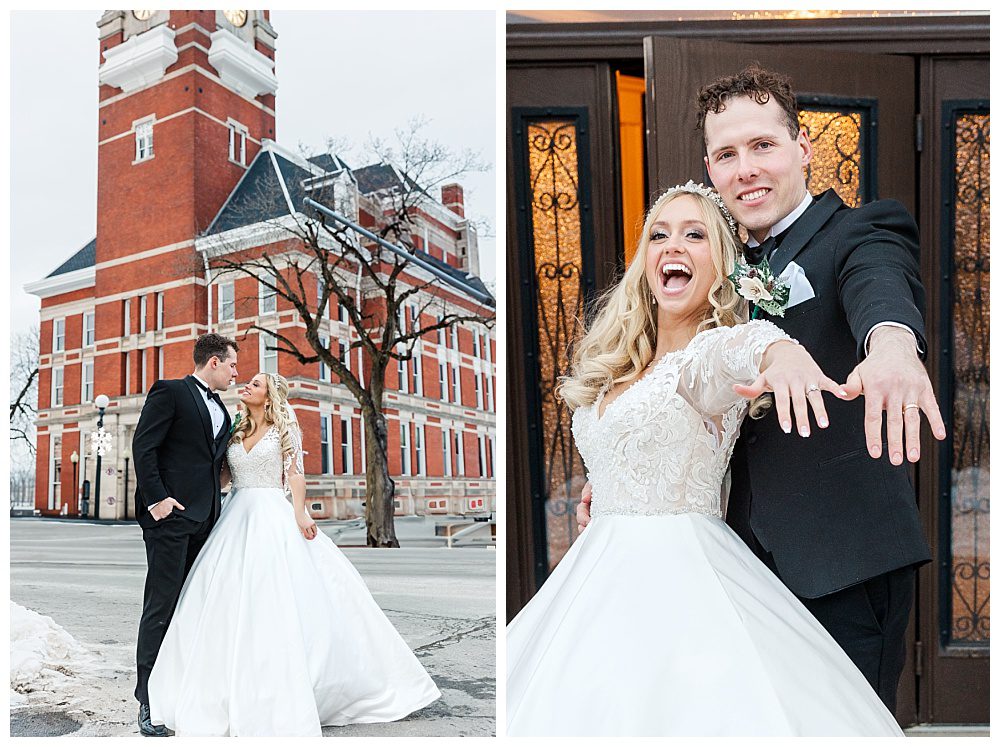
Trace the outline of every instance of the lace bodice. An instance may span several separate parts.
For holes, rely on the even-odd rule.
[[[699,333],[686,348],[666,354],[649,373],[622,392],[599,415],[607,386],[592,405],[578,408],[573,416],[572,431],[592,484],[592,516],[615,514],[653,515],[695,512],[721,517],[723,484],[734,443],[748,403],[731,389],[733,384],[750,384],[757,378],[765,347],[779,339],[791,339],[769,321],[758,320],[732,327],[715,328]]]
[[[277,488],[290,495],[289,477],[296,474],[304,474],[302,443],[300,430],[296,422],[290,428],[295,454],[282,457],[280,435],[277,427],[271,426],[261,439],[247,452],[243,443],[233,443],[228,447],[227,458],[233,481],[233,491],[243,488]]]

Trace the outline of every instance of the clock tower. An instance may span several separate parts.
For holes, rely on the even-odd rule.
[[[100,381],[121,381],[118,391],[106,391],[111,396],[141,391],[141,380],[183,375],[191,365],[189,360],[173,362],[169,344],[174,338],[186,349],[207,324],[207,298],[204,267],[199,265],[193,241],[213,219],[260,149],[263,139],[275,139],[275,34],[265,10],[114,10],[105,12],[98,23],[100,41],[97,230],[95,253],[96,337],[122,352],[97,357],[95,376]],[[186,329],[158,340],[135,339],[137,331]],[[155,297],[155,304],[140,302]]]

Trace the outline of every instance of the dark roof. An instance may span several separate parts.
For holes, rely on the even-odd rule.
[[[350,172],[350,167],[338,156],[333,156],[330,154],[321,154],[321,155],[310,157],[308,161],[327,172],[331,173],[346,169]]]
[[[53,277],[89,267],[93,267],[96,263],[96,238],[93,239],[61,265],[46,277]]]
[[[426,193],[425,190],[408,177],[404,176],[401,181],[399,172],[390,165],[381,163],[351,170],[358,184],[359,191],[363,194],[370,194],[380,190],[404,187]]]
[[[492,294],[479,277],[452,266],[441,260],[419,249],[415,249],[411,252],[416,256],[425,261],[430,263],[448,275],[459,280],[489,296],[492,300],[491,306],[495,308],[496,304],[495,299]]]
[[[211,235],[248,225],[275,219],[290,213],[281,185],[270,156],[272,151],[261,150],[204,234]],[[302,201],[308,194],[300,184],[314,175],[275,152],[274,157],[295,211],[302,210]]]

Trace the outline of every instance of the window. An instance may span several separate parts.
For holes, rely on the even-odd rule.
[[[87,360],[82,362],[81,377],[81,403],[85,404],[91,402],[94,397],[94,364],[93,360]]]
[[[488,363],[492,362],[491,343],[491,339],[488,332],[484,334],[483,346],[484,345],[485,358]]]
[[[350,360],[350,353],[351,347],[349,342],[339,342],[339,358],[341,362],[348,371],[351,371]]]
[[[157,378],[166,378],[164,368],[164,352],[162,347],[157,349],[158,358],[157,371]]]
[[[164,329],[164,292],[160,292],[156,294],[156,329],[160,330]]]
[[[146,350],[139,350],[137,353],[139,360],[141,387],[140,391],[145,393],[148,389],[147,374],[147,355]]]
[[[465,475],[464,452],[464,447],[462,433],[459,429],[454,432],[454,440],[457,465],[457,473],[460,477]]]
[[[444,348],[446,345],[446,327],[439,327],[437,331],[438,339],[438,344],[440,348]],[[437,318],[437,323],[442,325],[443,321],[443,315],[439,315]]]
[[[330,474],[332,472],[330,463],[331,459],[329,433],[330,435],[330,422],[331,416],[327,415],[321,415],[320,420],[321,431],[320,434],[321,460],[321,474]]]
[[[140,296],[139,325],[139,333],[141,334],[146,332],[147,302],[147,295]]]
[[[476,409],[483,409],[483,393],[481,383],[481,378],[479,373],[474,371],[474,380],[476,404]]]
[[[442,438],[442,447],[444,474],[446,476],[452,476],[451,434],[448,429],[442,428],[441,432]]]
[[[408,388],[407,360],[400,358],[397,362],[398,390],[401,393],[407,393]]]
[[[127,353],[123,353],[125,368],[125,379],[123,389],[123,394],[131,394],[132,380],[131,356]]]
[[[479,461],[479,477],[486,477],[486,450],[485,437],[479,434],[478,438],[479,454],[478,453]]]
[[[154,154],[153,149],[153,120],[148,120],[140,123],[134,123],[135,141],[135,163],[153,158]]]
[[[442,362],[438,364],[440,395],[441,400],[445,402],[449,401],[448,389],[447,364]]]
[[[401,475],[411,475],[411,465],[409,443],[409,423],[400,422],[400,442],[401,464]]]
[[[452,367],[452,401],[460,405],[462,404],[460,370],[460,366],[455,363]]]
[[[278,373],[278,362],[277,341],[275,336],[265,333],[261,333],[259,337],[259,341],[261,348],[261,371],[265,373]]]
[[[487,443],[488,445],[487,454],[489,461],[489,477],[495,477],[495,456],[494,443],[491,437],[487,436]]]
[[[219,322],[230,322],[235,320],[235,305],[234,284],[232,281],[219,284],[218,289],[218,318]]]
[[[63,352],[65,349],[65,319],[54,319],[53,330],[53,352]]]
[[[459,345],[458,326],[459,325],[455,324],[450,327],[451,337],[451,345],[455,352],[458,353],[460,352]]]
[[[421,329],[420,320],[420,313],[418,308],[415,304],[410,306],[410,326],[411,332],[416,332]]]
[[[481,347],[480,336],[479,331],[474,329],[473,332],[473,356],[476,358],[481,358]]]
[[[259,314],[262,315],[276,313],[276,302],[277,294],[276,290],[263,282],[259,282]],[[273,277],[268,279],[268,283],[274,286],[275,282]]]
[[[332,380],[331,370],[322,359],[319,363],[319,380],[325,382],[331,382]],[[330,341],[328,336],[321,336],[320,339],[321,344],[324,349],[328,349]]]
[[[131,299],[125,299],[123,303],[123,335],[128,337],[131,333]]]
[[[95,311],[88,311],[83,313],[83,342],[84,346],[91,346],[95,344]]]
[[[317,305],[322,301],[325,290],[325,286],[323,278],[320,275],[317,279]],[[324,304],[322,309],[319,309],[318,314],[321,318],[327,318],[329,309],[329,299],[326,300],[328,301]]]
[[[400,337],[404,336],[407,332],[406,312],[405,307],[401,306],[397,308],[397,318],[398,334]]]
[[[235,121],[230,119],[228,124],[229,136],[229,159],[246,167],[246,144],[248,131],[245,126]]]
[[[493,379],[488,371],[484,376],[486,382],[487,398],[487,412],[495,412],[493,388]]]
[[[426,475],[426,468],[424,444],[424,425],[415,425],[414,434],[414,443],[416,458],[416,470],[418,475]]]
[[[61,500],[61,436],[53,436],[51,440],[50,475],[50,479],[48,495],[48,510],[54,510],[60,508]]]
[[[342,323],[346,324],[350,322],[350,319],[347,308],[345,305],[338,301],[338,320]]]
[[[61,367],[52,368],[52,406],[61,406],[63,403],[63,389],[64,369]]]
[[[412,387],[413,393],[419,396],[423,396],[422,373],[422,361],[418,350],[415,350],[411,368],[412,368]]]
[[[340,421],[341,433],[341,461],[343,474],[353,474],[353,452],[351,419],[341,417]]]

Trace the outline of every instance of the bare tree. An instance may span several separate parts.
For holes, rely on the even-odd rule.
[[[303,326],[284,332],[254,324],[250,328],[273,340],[267,347],[286,354],[302,364],[324,363],[357,400],[365,426],[367,545],[398,548],[393,524],[395,484],[389,472],[387,420],[384,411],[387,368],[402,360],[412,360],[414,348],[421,338],[458,324],[494,325],[495,302],[473,301],[410,258],[418,253],[412,239],[423,208],[428,206],[431,190],[484,167],[474,153],[457,153],[420,137],[421,122],[414,121],[407,130],[398,131],[395,147],[376,141],[371,146],[393,177],[372,195],[357,197],[377,223],[369,228],[379,239],[405,250],[410,257],[396,253],[382,243],[365,238],[324,214],[296,205],[296,214],[269,221],[280,238],[270,245],[274,251],[229,246],[212,254],[211,264],[216,277],[227,274],[251,278],[295,309]],[[352,370],[322,337],[323,311],[335,302],[357,334],[348,351],[363,350],[366,361],[365,371]],[[350,195],[328,180],[319,179],[307,188],[310,199],[339,211],[347,211]],[[251,214],[266,209],[263,203],[273,191],[264,186],[259,199],[243,205]],[[420,312],[406,326],[403,308],[416,303]]]
[[[37,412],[39,360],[39,333],[37,326],[29,330],[15,334],[11,341],[10,426],[11,441],[21,443],[32,456],[35,452],[35,420]]]

